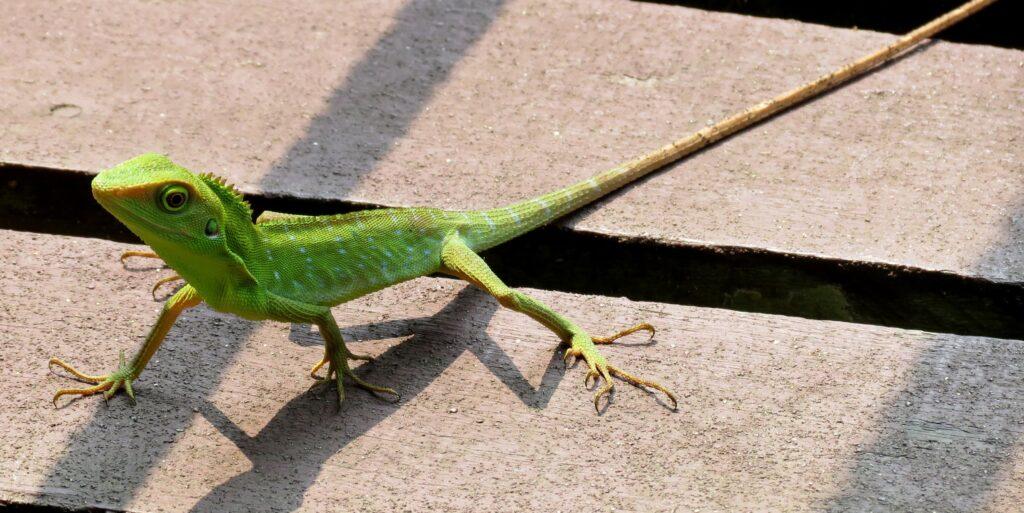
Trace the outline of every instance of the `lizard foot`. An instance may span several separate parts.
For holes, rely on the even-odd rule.
[[[601,398],[611,393],[614,387],[612,379],[613,376],[642,389],[648,388],[657,390],[665,394],[670,401],[672,410],[677,410],[677,400],[674,394],[666,388],[658,383],[637,377],[609,363],[597,349],[594,344],[607,344],[622,336],[641,330],[650,331],[653,337],[654,328],[648,324],[643,323],[609,337],[603,337],[593,338],[581,331],[573,334],[569,346],[565,351],[563,360],[568,367],[570,358],[583,359],[589,367],[585,379],[585,386],[590,387],[592,380],[595,387],[603,378],[605,384],[599,388],[594,397],[594,407],[600,413],[600,402]]]
[[[311,368],[310,375],[321,384],[326,385],[334,384],[337,390],[339,406],[344,400],[345,396],[343,379],[346,375],[357,386],[375,394],[389,394],[394,396],[397,403],[401,396],[393,389],[369,383],[357,376],[348,365],[348,360],[372,361],[371,357],[364,355],[359,355],[351,353],[343,346],[339,348],[325,347],[325,353],[323,358]],[[325,377],[321,377],[316,373],[326,365],[327,373]]]
[[[105,400],[110,398],[119,390],[123,388],[131,400],[135,401],[132,384],[134,369],[126,364],[124,350],[119,353],[119,365],[118,370],[110,374],[95,376],[81,373],[72,366],[55,357],[50,359],[49,364],[51,368],[55,365],[62,368],[69,373],[76,379],[94,385],[86,388],[62,389],[57,391],[53,398],[55,408],[59,398],[65,395],[78,395],[83,397],[102,392]]]

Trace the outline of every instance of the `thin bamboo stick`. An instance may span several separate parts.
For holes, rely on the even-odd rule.
[[[724,138],[759,122],[773,115],[829,90],[890,60],[929,37],[951,26],[995,2],[997,0],[973,0],[961,6],[903,36],[895,42],[873,53],[859,59],[813,81],[758,104],[719,122],[643,156],[628,165],[631,175],[644,175],[674,162]]]

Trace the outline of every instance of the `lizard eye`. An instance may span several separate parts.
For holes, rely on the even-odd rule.
[[[170,213],[178,212],[184,208],[189,198],[188,189],[180,185],[171,185],[166,187],[161,191],[159,205],[166,211]]]
[[[219,224],[216,219],[210,219],[206,225],[205,229],[205,233],[207,236],[212,238],[217,236],[220,233]]]

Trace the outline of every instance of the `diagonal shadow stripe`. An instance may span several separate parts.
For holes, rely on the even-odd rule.
[[[869,511],[979,511],[984,509],[1000,479],[1012,464],[1024,432],[1024,343],[1014,340],[976,340],[966,337],[934,335],[930,346],[922,352],[905,376],[907,386],[883,409],[875,440],[860,450],[849,471],[848,482],[840,493],[824,502],[820,509],[830,512]],[[999,256],[1024,244],[1024,230],[1009,222],[1006,237],[979,259],[981,264],[1003,261]],[[1014,209],[1017,218],[1024,212],[1024,197]]]
[[[375,169],[378,163],[407,132],[412,123],[427,105],[438,85],[446,81],[458,61],[477,42],[500,12],[504,0],[411,0],[396,16],[395,23],[351,70],[345,81],[330,98],[325,109],[313,119],[304,137],[294,143],[287,153],[261,180],[260,190],[293,190],[297,184],[315,188],[320,184],[310,182],[318,177],[340,175],[341,179],[332,178],[331,183],[343,183],[343,191],[326,191],[319,195],[333,198],[342,197],[356,186],[361,178]]]
[[[399,10],[391,27],[351,70],[346,79],[331,97],[327,109],[311,123],[307,133],[264,177],[261,185],[298,180],[322,166],[340,167],[342,160],[357,164],[347,171],[351,179],[343,189],[329,191],[334,197],[345,197],[360,177],[373,171],[377,163],[405,133],[439,86],[445,82],[455,65],[486,32],[500,13],[504,0],[411,0]],[[153,469],[165,456],[180,432],[191,426],[193,412],[180,398],[170,397],[157,417],[163,442],[147,442],[154,428],[131,425],[123,426],[115,433],[105,426],[108,415],[101,408],[89,422],[70,437],[65,452],[40,485],[41,489],[62,489],[86,472],[105,480],[101,488],[109,495],[102,497],[102,507],[109,509],[123,509],[131,503]],[[196,366],[189,375],[171,378],[207,384],[206,390],[213,390],[222,379],[224,370],[231,366],[256,324],[249,322],[232,323],[232,344],[210,350],[210,360],[219,364]],[[175,345],[205,343],[203,337],[181,340],[182,324],[197,322],[197,313],[187,313],[178,320],[157,358],[168,357],[166,347]],[[123,452],[105,451],[100,441],[112,437],[137,442],[125,445]],[[152,368],[135,387],[142,402],[149,393],[146,376],[154,374]],[[323,160],[314,159],[311,147],[328,154]]]

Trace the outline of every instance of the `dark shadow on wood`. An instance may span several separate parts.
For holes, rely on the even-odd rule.
[[[396,16],[394,24],[350,71],[344,82],[331,96],[325,109],[313,119],[304,137],[294,143],[284,157],[273,166],[260,183],[260,190],[295,190],[295,184],[309,184],[318,189],[307,191],[315,196],[337,198],[357,185],[361,178],[376,169],[379,161],[390,152],[394,144],[405,136],[412,123],[428,104],[439,85],[445,82],[457,63],[483,35],[500,13],[504,0],[410,0]],[[324,187],[338,188],[317,194]]]
[[[839,495],[830,499],[823,509],[832,512],[869,511],[980,511],[1014,456],[1016,444],[1024,432],[1024,344],[1019,341],[978,341],[936,336],[933,345],[920,356],[906,377],[908,384],[885,408],[875,440],[859,450],[851,470],[850,480]]]
[[[335,405],[335,393],[310,390],[287,403],[257,435],[250,437],[212,403],[201,406],[202,415],[226,437],[232,440],[251,462],[251,469],[233,477],[209,492],[190,510],[195,513],[230,511],[236,505],[259,505],[263,512],[291,512],[302,505],[306,489],[314,483],[326,461],[392,414],[402,408],[407,400],[419,394],[466,351],[473,353],[527,405],[541,409],[547,405],[563,374],[562,365],[556,357],[550,361],[539,386],[535,388],[527,381],[505,353],[477,325],[489,321],[499,306],[493,298],[467,285],[442,311],[428,318],[400,320],[348,328],[346,334],[356,332],[356,341],[367,330],[393,337],[415,332],[411,338],[389,349],[374,361],[364,365],[356,371],[368,381],[394,386],[404,397],[398,404],[384,401],[350,387],[340,411]]]

